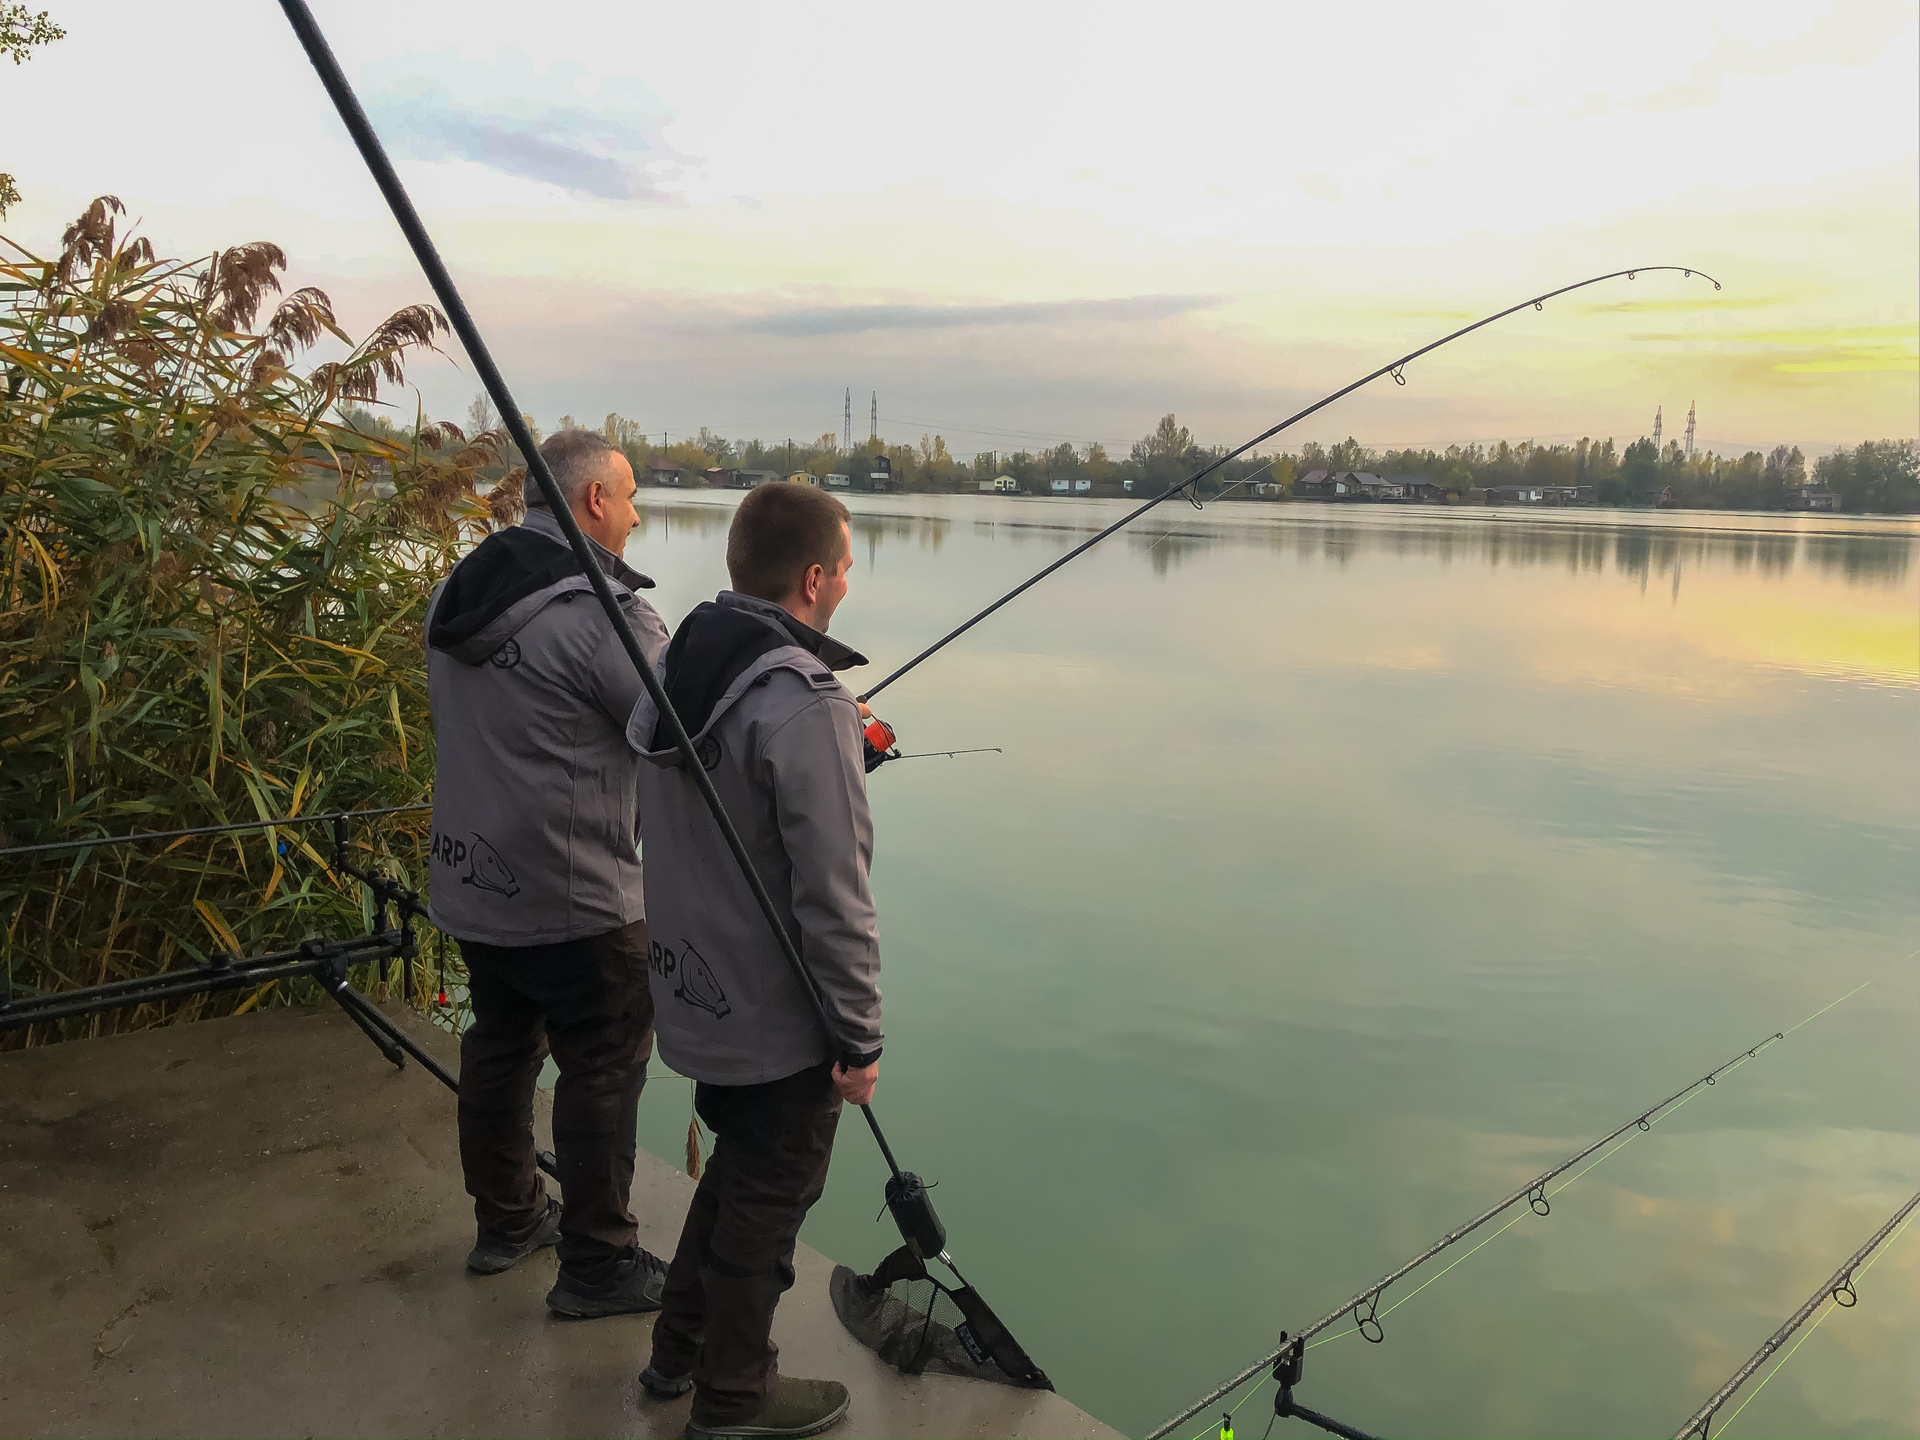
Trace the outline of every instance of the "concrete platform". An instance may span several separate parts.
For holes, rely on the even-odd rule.
[[[0,1434],[46,1436],[644,1436],[680,1434],[689,1401],[654,1403],[634,1383],[649,1346],[650,1316],[563,1323],[542,1305],[556,1265],[550,1250],[501,1277],[470,1278],[462,1263],[474,1230],[458,1167],[452,1095],[413,1065],[396,1073],[340,1012],[281,1011],[0,1055]],[[844,1380],[854,1397],[838,1436],[1095,1437],[1117,1434],[1058,1396],[944,1376],[902,1377],[848,1337],[826,1298],[831,1262],[802,1244],[796,1289],[783,1300],[774,1329],[785,1369]],[[694,1182],[643,1153],[633,1201],[647,1247],[670,1255]],[[401,1020],[453,1069],[453,1045],[414,1016]]]

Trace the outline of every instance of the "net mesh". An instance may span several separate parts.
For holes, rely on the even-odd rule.
[[[835,1267],[829,1286],[835,1310],[848,1332],[882,1359],[905,1374],[940,1373],[1033,1389],[1052,1389],[1051,1384],[972,1290],[952,1290],[932,1278],[919,1261],[903,1250],[894,1252],[872,1275],[860,1276],[844,1265]]]

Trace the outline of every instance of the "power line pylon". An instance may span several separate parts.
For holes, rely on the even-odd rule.
[[[877,441],[877,392],[871,392],[870,423],[870,440]]]
[[[850,387],[846,387],[843,414],[843,437],[842,450],[849,453],[852,449],[851,410],[851,394]]]
[[[1684,444],[1686,457],[1690,460],[1694,457],[1695,447],[1696,417],[1696,402],[1690,402],[1689,412],[1685,434]]]
[[[1657,455],[1660,450],[1663,424],[1662,407],[1657,407],[1653,431],[1653,441]]]

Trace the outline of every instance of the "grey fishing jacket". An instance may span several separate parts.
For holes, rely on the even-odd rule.
[[[436,742],[430,908],[435,925],[459,939],[520,948],[603,934],[645,917],[635,792],[639,760],[625,738],[625,725],[643,686],[553,516],[533,509],[522,524],[491,536],[461,561],[430,599],[426,619],[429,694]],[[649,662],[657,664],[669,638],[659,614],[634,591],[654,584],[596,543],[592,547]]]
[[[869,887],[872,828],[866,792],[861,722],[854,697],[831,671],[865,660],[766,601],[728,591],[686,618],[666,659],[665,685],[776,909],[823,993],[838,1035],[829,1042],[679,754],[658,730],[658,712],[648,696],[639,698],[627,734],[644,759],[637,792],[648,861],[645,878],[657,1040],[661,1057],[677,1071],[705,1083],[736,1086],[769,1082],[849,1053],[863,1064],[877,1059],[882,1042],[876,914]]]

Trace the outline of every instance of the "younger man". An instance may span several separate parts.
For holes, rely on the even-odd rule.
[[[795,1281],[792,1259],[802,1219],[823,1191],[842,1100],[865,1105],[873,1094],[882,1042],[875,911],[867,883],[872,849],[859,704],[832,672],[866,660],[824,633],[848,588],[851,548],[846,507],[819,490],[777,482],[755,489],[737,508],[726,551],[733,589],[696,608],[676,632],[664,662],[664,686],[778,911],[825,997],[836,1033],[828,1038],[649,700],[638,703],[627,735],[643,756],[638,798],[647,857],[645,883],[657,1035],[662,1059],[696,1081],[695,1108],[717,1138],[669,1270],[643,1386],[664,1397],[695,1389],[688,1437],[809,1436],[839,1421],[849,1403],[842,1383],[780,1376],[770,1330],[777,1300]]]

